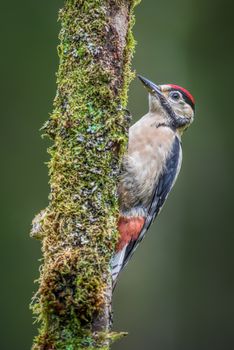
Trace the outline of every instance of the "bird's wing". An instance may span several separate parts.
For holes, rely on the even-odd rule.
[[[129,243],[119,252],[114,255],[112,262],[112,272],[113,280],[115,280],[119,273],[129,261],[138,245],[144,237],[151,224],[154,220],[158,214],[164,203],[171,189],[175,182],[180,169],[181,161],[181,153],[182,153],[179,139],[176,136],[175,138],[172,149],[168,158],[166,161],[166,165],[164,170],[162,174],[156,184],[155,187],[150,205],[149,204],[147,215],[143,226],[136,239],[131,239]]]

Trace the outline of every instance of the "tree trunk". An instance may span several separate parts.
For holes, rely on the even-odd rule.
[[[31,235],[42,240],[43,263],[40,270],[39,289],[33,300],[33,310],[40,324],[39,334],[34,341],[33,350],[43,350],[62,349],[67,350],[104,348],[108,350],[111,339],[115,337],[111,331],[111,307],[112,291],[110,269],[110,259],[113,254],[118,236],[116,225],[118,214],[118,205],[116,193],[116,185],[121,159],[126,147],[129,123],[129,117],[126,112],[127,90],[131,79],[130,62],[134,47],[134,41],[131,30],[134,21],[133,10],[136,0],[65,0],[64,8],[60,11],[59,16],[61,22],[60,43],[58,50],[60,61],[57,77],[57,92],[54,102],[53,113],[43,127],[44,133],[54,141],[49,150],[50,158],[49,165],[50,185],[49,206],[34,218]]]

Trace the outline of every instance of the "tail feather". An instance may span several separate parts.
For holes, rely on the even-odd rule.
[[[117,279],[117,278],[123,266],[126,250],[127,245],[125,245],[121,250],[114,255],[111,261],[112,275],[113,289],[116,283]]]

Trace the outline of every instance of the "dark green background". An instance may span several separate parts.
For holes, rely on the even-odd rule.
[[[231,1],[197,0],[178,0],[170,1],[144,0],[136,10],[137,20],[134,31],[138,44],[134,60],[134,69],[157,83],[175,83],[188,88],[196,97],[196,121],[186,134],[183,141],[184,160],[180,177],[163,211],[147,237],[122,275],[114,297],[115,329],[129,331],[129,336],[114,346],[115,350],[122,349],[197,350],[234,349],[234,289],[233,266],[234,261],[233,198],[233,102],[234,51],[233,38],[233,7]],[[37,287],[33,282],[38,276],[40,244],[28,237],[32,217],[47,205],[48,187],[47,167],[43,164],[47,159],[46,148],[48,143],[40,139],[39,129],[52,109],[52,101],[55,94],[55,73],[58,63],[56,51],[58,29],[57,11],[64,4],[62,0],[47,0],[0,1],[0,24],[1,46],[0,64],[1,90],[1,244],[0,262],[1,272],[0,305],[0,348],[6,350],[25,350],[30,348],[35,331],[28,306],[33,292]],[[147,95],[138,81],[131,83],[129,107],[133,115],[138,119],[147,109]]]

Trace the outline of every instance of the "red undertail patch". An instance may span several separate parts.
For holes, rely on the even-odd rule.
[[[116,247],[117,252],[123,249],[123,247],[127,244],[132,240],[136,240],[138,237],[144,225],[145,219],[144,217],[120,217],[118,224],[118,228],[120,235],[120,237]]]

